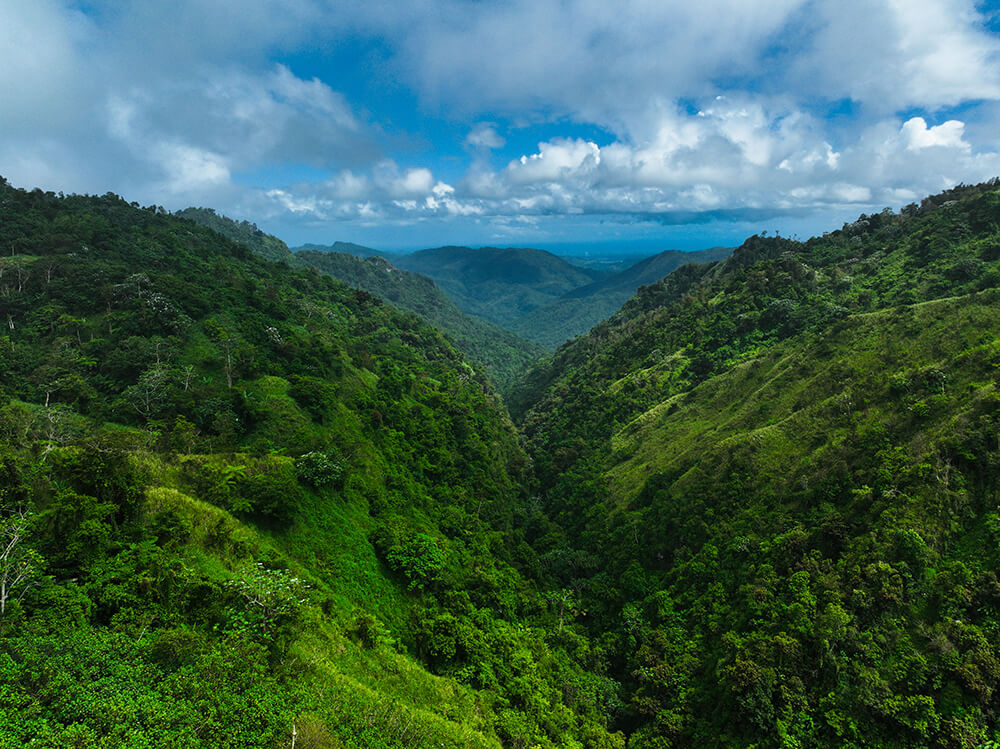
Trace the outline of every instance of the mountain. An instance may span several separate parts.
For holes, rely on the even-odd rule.
[[[295,265],[314,267],[352,286],[369,292],[404,310],[412,312],[445,333],[469,359],[484,364],[491,378],[506,397],[523,374],[544,353],[541,348],[488,321],[464,313],[427,277],[396,268],[383,257],[362,258],[342,253],[299,249],[294,256]]]
[[[687,252],[668,250],[641,260],[633,265],[594,282],[568,291],[555,301],[529,311],[511,324],[511,329],[521,335],[542,345],[553,348],[569,339],[586,332],[615,313],[640,287],[660,280],[685,263],[709,262],[725,258],[732,252],[731,248],[717,247],[699,251]]]
[[[592,283],[606,274],[599,271],[577,267],[550,253],[541,250],[455,247],[451,246],[419,251],[394,258],[393,264],[401,268],[430,277],[448,294],[463,311],[483,318],[508,329],[520,316],[561,296],[568,291]]]
[[[716,247],[703,250],[686,252],[675,250],[668,250],[643,259],[630,266],[592,284],[567,292],[564,298],[590,298],[612,294],[626,294],[621,304],[636,293],[638,287],[659,281],[677,268],[688,263],[702,263],[725,259],[733,252],[733,248]]]
[[[349,242],[336,241],[331,245],[322,245],[309,243],[293,248],[292,251],[297,253],[301,251],[324,252],[343,253],[363,258],[374,257],[380,257],[392,259],[398,257],[398,253],[386,252]]]
[[[483,374],[425,322],[318,270],[271,262],[214,230],[115,196],[67,196],[17,189],[0,180],[0,599],[0,746],[479,747],[989,747],[1000,741],[1000,181],[955,188],[894,212],[887,209],[805,242],[755,235],[722,260],[684,264],[632,296],[621,309],[535,366],[510,403],[518,431]],[[399,273],[374,259],[364,266],[376,280]]]
[[[378,296],[402,310],[415,313],[427,322],[443,331],[470,360],[483,364],[500,392],[507,394],[527,369],[542,354],[542,349],[504,329],[463,313],[432,281],[422,276],[395,268],[384,258],[393,256],[350,243],[337,242],[330,246],[304,245],[292,253],[280,239],[264,233],[248,222],[238,222],[217,214],[211,209],[190,208],[175,214],[212,229],[232,240],[246,245],[256,253],[268,259],[285,261],[295,267],[314,267],[354,287]]]
[[[956,188],[894,213],[888,209],[806,242],[752,236],[725,261],[680,267],[662,281],[645,287],[614,316],[564,347],[532,375],[519,407],[525,443],[536,468],[542,504],[529,522],[527,568],[536,569],[539,585],[576,591],[580,631],[609,645],[606,654],[625,704],[617,725],[629,735],[628,747],[675,746],[981,746],[997,740],[1000,676],[1000,520],[996,510],[1000,490],[1000,190],[998,181]]]
[[[556,602],[511,564],[525,536],[520,521],[531,498],[531,469],[504,408],[484,378],[439,333],[416,318],[317,271],[264,260],[242,243],[156,208],[142,209],[111,193],[95,198],[16,189],[0,179],[0,369],[0,745],[155,747],[377,747],[623,746],[623,738],[608,731],[617,688],[562,625]]]
[[[291,257],[291,252],[283,241],[262,231],[253,223],[246,221],[237,221],[218,214],[211,208],[191,207],[178,211],[175,215],[214,230],[227,237],[248,247],[254,252],[264,258],[273,261],[288,261]]]

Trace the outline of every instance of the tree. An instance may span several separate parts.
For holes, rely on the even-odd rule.
[[[4,616],[9,602],[19,602],[23,597],[37,582],[42,564],[40,556],[25,543],[33,520],[33,515],[22,508],[12,512],[0,521],[0,617]]]
[[[157,363],[141,374],[137,384],[126,389],[125,396],[129,403],[137,413],[145,418],[149,419],[158,411],[167,395],[167,387],[169,383],[168,369]]]

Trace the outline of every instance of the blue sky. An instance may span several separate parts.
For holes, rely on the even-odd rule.
[[[737,242],[762,230],[805,238],[886,206],[896,208],[959,182],[977,182],[1000,174],[1000,6],[968,0],[684,0],[498,0],[489,4],[475,0],[195,0],[112,2],[108,0],[0,0],[0,174],[17,186],[69,192],[117,192],[128,199],[177,209],[198,204],[255,223],[293,244],[345,240],[391,250],[453,244],[549,247],[561,251],[692,249]]]

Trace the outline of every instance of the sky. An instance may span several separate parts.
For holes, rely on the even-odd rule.
[[[838,228],[858,215],[901,206],[961,182],[974,183],[1000,175],[1000,1],[946,0],[514,0],[130,0],[0,0],[0,175],[16,186],[70,193],[117,193],[130,201],[177,210],[194,204],[255,223],[291,244],[349,241],[381,249],[411,249],[449,244],[544,247],[574,254],[734,245],[760,231],[804,238]]]

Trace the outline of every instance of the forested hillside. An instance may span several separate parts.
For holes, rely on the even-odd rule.
[[[533,370],[512,401],[520,434],[484,374],[427,324],[321,272],[261,259],[253,224],[242,225],[247,242],[111,194],[92,198],[20,190],[0,184],[0,616],[0,746],[159,747],[537,747],[646,749],[677,746],[986,747],[1000,741],[1000,313],[1000,184],[959,187],[897,212],[883,211],[806,242],[754,236],[723,261],[682,266]],[[382,260],[356,260],[377,275],[386,273]]]
[[[260,256],[273,261],[287,261],[291,259],[291,252],[285,243],[277,237],[265,233],[254,224],[247,221],[238,222],[216,213],[213,209],[190,207],[177,212],[176,215],[207,227],[247,247]]]
[[[468,358],[485,366],[491,379],[505,397],[509,397],[525,372],[543,355],[541,347],[483,319],[464,313],[427,277],[394,267],[389,260],[376,256],[361,258],[341,252],[324,252],[300,249],[293,257],[293,263],[301,267],[312,266],[354,287],[363,289],[391,303],[401,309],[413,312],[427,322],[445,333]]]
[[[527,311],[510,326],[515,332],[550,348],[555,348],[567,340],[587,332],[595,325],[612,316],[643,285],[658,282],[682,265],[715,261],[727,257],[731,252],[731,248],[719,247],[699,251],[687,252],[668,250],[649,257],[587,285],[568,291],[554,301]]]
[[[725,262],[684,267],[639,293],[613,318],[564,348],[531,378],[522,428],[540,480],[541,507],[528,535],[539,579],[572,591],[582,612],[573,628],[611,646],[615,673],[623,682],[621,723],[632,747],[701,746],[898,746],[983,747],[996,742],[1000,692],[1000,518],[1000,194],[995,183],[954,189],[902,210],[871,215],[809,242],[752,236]],[[560,566],[541,563],[558,555]]]
[[[559,629],[561,609],[510,565],[523,534],[514,527],[530,497],[530,467],[504,410],[485,380],[439,334],[415,318],[313,270],[296,270],[258,258],[248,247],[154,207],[142,208],[112,194],[88,198],[16,189],[0,181],[0,370],[0,747],[246,747],[581,746],[623,746],[607,729],[618,691],[585,646]]]
[[[443,332],[472,361],[484,365],[492,381],[500,392],[508,397],[517,383],[542,352],[540,347],[482,319],[465,314],[428,278],[394,267],[385,258],[388,254],[346,242],[337,242],[331,246],[305,245],[293,253],[283,241],[260,230],[252,223],[235,221],[204,208],[189,208],[175,214],[212,229],[229,238],[246,246],[266,259],[286,262],[293,267],[314,267],[355,288],[366,291],[402,310],[415,313],[424,321]]]

